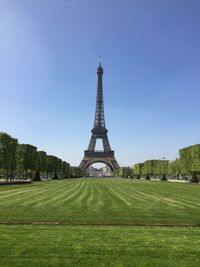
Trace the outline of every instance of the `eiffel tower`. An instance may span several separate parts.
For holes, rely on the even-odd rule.
[[[107,134],[108,130],[106,129],[105,122],[104,112],[103,95],[103,87],[102,83],[103,69],[101,65],[101,61],[99,61],[99,65],[97,71],[98,78],[97,87],[96,109],[93,129],[91,131],[92,135],[89,144],[88,149],[84,151],[84,156],[80,164],[80,167],[86,171],[89,166],[95,163],[99,162],[104,163],[108,166],[110,167],[111,171],[114,171],[120,168],[114,156],[114,152],[111,148],[108,138]],[[103,150],[95,150],[96,144],[97,139],[101,139],[102,141],[103,146]]]

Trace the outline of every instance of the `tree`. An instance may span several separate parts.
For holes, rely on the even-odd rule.
[[[137,177],[135,178],[139,178],[144,175],[145,179],[150,179],[150,177],[155,176],[162,178],[163,180],[166,179],[167,172],[168,168],[168,160],[147,160],[143,163],[138,163],[134,165],[134,175]]]
[[[0,132],[0,166],[6,173],[6,177],[8,182],[9,175],[10,177],[10,181],[13,177],[13,172],[16,167],[16,152],[18,144],[18,140],[12,137],[6,133]]]
[[[68,163],[67,162],[66,169],[66,178],[70,178],[71,176],[70,168],[70,164]]]
[[[24,172],[25,172],[25,178],[27,178],[27,172],[30,171],[31,173],[31,179],[32,177],[33,171],[37,170],[36,169],[37,161],[37,149],[36,147],[29,144],[19,144],[17,150],[17,167],[19,171]]]
[[[118,168],[120,169],[115,170],[113,173],[114,176],[117,177],[122,177],[122,168]]]
[[[66,175],[67,163],[66,161],[62,161],[60,174],[61,178],[66,178]]]
[[[52,155],[47,155],[47,160],[46,162],[47,166],[46,164],[47,178],[50,172],[50,174],[52,179],[58,179],[58,173],[61,167],[61,165],[62,161],[57,157]]]
[[[144,163],[138,163],[134,165],[134,174],[138,180],[139,179],[140,179],[143,172]]]
[[[181,172],[180,167],[180,161],[177,157],[174,161],[169,162],[168,169],[168,175],[173,176],[179,177],[177,176],[179,176]]]
[[[62,161],[60,173],[60,177],[63,178],[70,178],[70,164],[65,161]]]
[[[160,176],[161,181],[166,181],[167,179],[166,175],[167,177],[167,174],[169,161],[167,160],[159,160],[158,163],[158,172]]]
[[[73,167],[75,166],[71,167],[73,166],[70,167],[71,173],[71,177],[74,178],[80,178],[84,176],[84,171],[79,167]]]
[[[190,175],[192,176],[190,180],[191,182],[196,180],[197,181],[199,173],[200,173],[200,144],[196,144],[188,147],[183,148],[179,150],[180,160],[180,164],[181,174]]]
[[[49,174],[50,174],[50,178],[53,178],[53,173],[55,169],[55,159],[53,155],[47,155],[46,162],[46,166],[47,178],[49,178]]]
[[[133,176],[133,169],[129,167],[122,167],[122,177],[125,178],[132,178]]]
[[[191,159],[192,162],[191,167],[191,171],[196,173],[200,173],[200,145],[196,144],[198,145],[194,145],[190,147]]]
[[[156,175],[156,171],[158,160],[146,160],[144,163],[143,169],[143,173],[145,177],[147,180]]]
[[[46,170],[46,152],[42,151],[38,151],[37,154],[36,169],[35,173],[33,177],[33,180],[36,181],[41,181],[41,172],[45,172]]]
[[[62,174],[61,175],[62,165],[62,161],[59,157],[57,161],[57,170],[56,171],[59,177],[61,178]]]
[[[37,162],[36,166],[37,165],[36,167],[39,172],[45,172],[46,170],[47,159],[47,155],[46,152],[42,151],[38,151],[37,154]]]
[[[60,165],[61,160],[57,157],[55,156],[53,156],[53,170],[54,172],[53,179],[59,179],[58,175],[59,171]]]
[[[185,147],[187,148],[180,149],[179,152],[180,158],[180,162],[181,174],[186,175],[190,173],[191,171],[191,166],[192,164],[190,152],[190,147]]]
[[[40,180],[40,174],[46,172],[47,179],[50,173],[51,178],[58,179],[59,177],[64,178],[69,178],[72,176],[77,177],[81,177],[85,174],[80,168],[76,167],[71,168],[69,163],[63,161],[57,157],[52,155],[48,155],[43,151],[37,151],[37,147],[29,144],[18,144],[18,140],[12,137],[6,133],[0,132],[0,174],[3,173],[7,178],[7,182],[10,176],[10,181],[13,177],[15,169],[18,171],[18,176],[22,175],[22,176],[27,178],[27,175],[30,174],[31,179],[36,180]]]

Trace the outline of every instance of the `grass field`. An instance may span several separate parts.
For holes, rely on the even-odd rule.
[[[153,181],[143,181],[114,178],[105,179],[93,178],[87,179],[73,179],[58,181],[52,181],[27,185],[1,186],[0,192],[0,266],[195,266],[200,266],[200,186],[187,183],[176,183]],[[175,225],[180,227],[160,227],[152,225]],[[140,224],[149,226],[135,226]],[[197,227],[183,227],[187,225]]]

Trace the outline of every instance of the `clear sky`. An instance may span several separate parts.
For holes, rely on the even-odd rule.
[[[112,148],[120,165],[129,165],[149,159],[158,159],[164,157],[173,161],[178,155],[178,149],[190,145],[200,142],[200,0],[194,0],[79,0],[0,0],[0,131],[4,131],[19,139],[19,143],[29,143],[37,146],[39,150],[44,150],[49,154],[53,154],[75,165],[79,164],[88,145],[94,118],[96,94],[98,56],[102,56],[104,92],[105,117],[109,140]]]

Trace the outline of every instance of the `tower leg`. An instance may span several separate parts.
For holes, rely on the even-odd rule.
[[[90,141],[88,148],[88,150],[93,151],[95,151],[96,141],[96,137],[95,139],[94,135],[92,135]]]
[[[102,139],[103,143],[104,151],[111,151],[111,147],[110,146],[107,135],[103,138]]]

